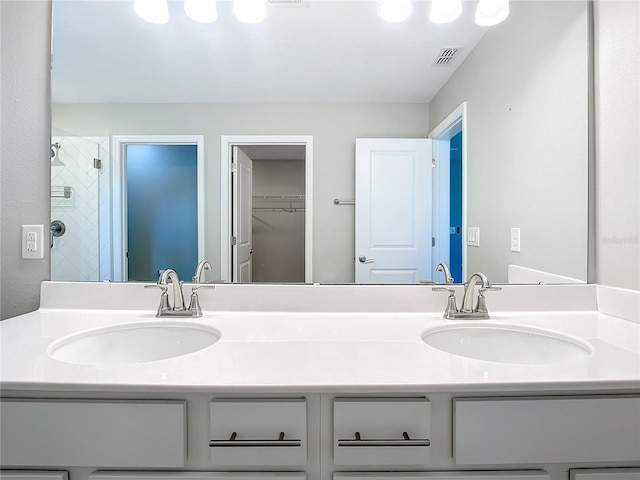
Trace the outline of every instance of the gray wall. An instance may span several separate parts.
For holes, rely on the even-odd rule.
[[[587,3],[575,1],[556,4],[553,16],[548,15],[546,2],[511,2],[511,13],[507,21],[490,29],[482,40],[430,104],[430,123],[433,129],[463,101],[467,102],[468,203],[468,226],[480,227],[480,247],[468,247],[468,274],[481,270],[494,282],[507,282],[507,264],[514,264],[587,281],[587,180],[588,136]],[[510,252],[510,230],[513,226],[521,229],[521,253]]]
[[[426,137],[429,131],[428,104],[196,104],[114,105],[103,104],[87,105],[63,105],[53,107],[53,126],[83,136],[153,134],[202,134],[205,140],[205,167],[206,257],[213,262],[213,269],[219,273],[220,231],[220,135],[256,135],[280,134],[295,135],[313,135],[314,190],[313,227],[313,282],[350,283],[354,281],[354,208],[350,206],[337,206],[333,204],[333,198],[352,199],[354,195],[354,175],[355,137]]]
[[[595,65],[596,99],[596,208],[596,281],[603,284],[640,290],[640,69],[640,1],[603,1],[595,3],[596,34]]]
[[[2,184],[1,227],[2,248],[0,252],[2,318],[28,312],[37,307],[40,281],[48,275],[47,261],[27,263],[19,260],[18,231],[23,223],[44,223],[48,221],[49,201],[47,187],[49,180],[48,168],[49,114],[49,90],[50,12],[49,1],[13,2],[3,0],[0,4],[1,27],[0,32],[2,77],[0,105],[2,114],[0,172]],[[640,206],[637,201],[638,173],[638,101],[632,102],[621,109],[610,103],[621,91],[637,92],[639,62],[638,45],[637,2],[596,2],[596,49],[600,52],[596,78],[596,94],[602,115],[610,115],[606,132],[601,126],[596,133],[596,163],[598,171],[616,178],[598,180],[596,206],[596,228],[599,233],[607,232],[609,222],[629,221],[631,235],[638,234],[637,220],[640,216]],[[627,246],[598,241],[596,247],[597,279],[600,283],[638,290],[638,245],[632,242]],[[617,48],[603,52],[617,35],[635,39],[636,44],[626,42],[622,51]],[[623,68],[618,62],[619,55],[630,55]],[[12,199],[17,193],[27,201],[16,205]],[[633,130],[631,135],[615,134],[628,128]],[[349,212],[343,210],[335,216],[350,216]],[[336,180],[347,186],[348,182],[336,176]],[[618,157],[619,148],[624,151],[624,159]]]
[[[39,302],[40,282],[49,278],[49,251],[45,248],[45,260],[21,260],[21,225],[26,224],[43,224],[47,232],[49,222],[50,156],[49,152],[50,116],[49,72],[50,58],[50,32],[51,10],[49,1],[4,1],[0,2],[0,69],[2,76],[0,95],[1,128],[0,147],[1,216],[0,285],[0,318],[6,318],[37,309]],[[48,234],[43,242],[48,242]]]

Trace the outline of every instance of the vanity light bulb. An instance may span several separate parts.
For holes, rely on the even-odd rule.
[[[266,17],[266,5],[264,0],[234,0],[234,13],[237,19],[244,23],[256,24],[262,22]]]
[[[505,20],[509,14],[509,4],[508,0],[479,0],[475,17],[475,23],[480,26],[493,26]]]
[[[381,0],[378,9],[379,16],[384,20],[390,22],[400,22],[406,20],[411,15],[412,9],[411,0]]]
[[[429,14],[430,21],[434,23],[448,23],[454,20],[460,16],[462,12],[462,4],[461,0],[431,0]]]
[[[157,24],[164,24],[168,22],[169,18],[168,7],[167,0],[134,0],[133,4],[133,8],[136,14],[144,20],[150,23]]]
[[[186,14],[190,19],[200,23],[212,23],[216,21],[217,17],[217,13],[216,0],[184,0],[184,10]]]

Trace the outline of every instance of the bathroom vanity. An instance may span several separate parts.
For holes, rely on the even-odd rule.
[[[640,329],[637,293],[589,285],[541,286],[506,286],[486,297],[491,319],[467,321],[442,319],[446,297],[427,286],[223,285],[199,293],[203,317],[180,319],[155,318],[158,293],[139,284],[43,283],[41,310],[1,322],[1,459],[3,480],[374,480],[636,480],[640,478]]]

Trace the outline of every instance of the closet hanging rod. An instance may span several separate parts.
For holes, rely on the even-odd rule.
[[[269,200],[305,200],[305,195],[255,195],[254,194],[253,199]]]
[[[280,208],[260,207],[254,207],[252,210],[257,212],[258,211],[272,212],[293,213],[303,213],[305,212],[305,208],[297,208],[295,207],[291,209],[287,208]]]

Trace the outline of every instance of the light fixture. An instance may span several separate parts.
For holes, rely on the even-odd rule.
[[[234,0],[234,14],[238,20],[245,23],[256,24],[262,22],[266,17],[266,5],[264,0]]]
[[[168,22],[169,18],[168,7],[167,0],[134,0],[133,7],[136,14],[149,23],[158,24],[164,24]]]
[[[461,0],[431,0],[429,14],[430,21],[434,23],[448,23],[459,17],[462,11],[462,5]]]
[[[508,0],[479,0],[476,11],[475,20],[475,24],[482,26],[492,26],[501,22],[507,18],[509,14],[509,4]]]
[[[410,16],[412,9],[411,0],[381,0],[379,3],[378,10],[379,16],[384,20],[390,22],[400,22],[405,20]]]
[[[216,21],[217,17],[217,13],[216,0],[184,0],[184,11],[189,18],[200,23],[212,23]]]

